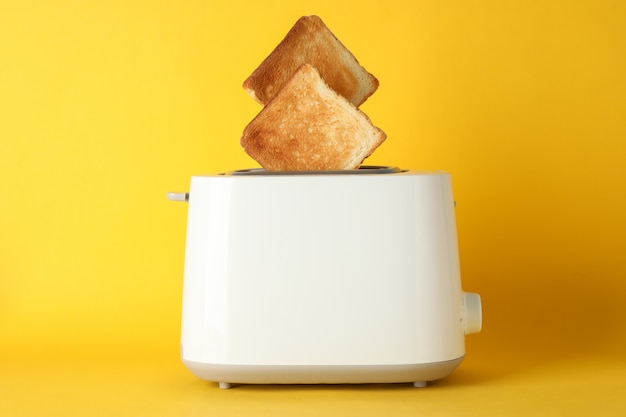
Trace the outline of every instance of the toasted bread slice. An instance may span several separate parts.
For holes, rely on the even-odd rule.
[[[378,80],[361,66],[355,57],[335,36],[318,16],[305,16],[300,18],[273,51],[244,82],[243,87],[255,100],[264,105],[281,89],[284,84],[302,64],[310,64],[314,66],[329,86],[357,107],[376,91],[379,84]]]
[[[247,153],[268,171],[303,171],[356,169],[386,138],[386,134],[372,124],[368,116],[328,86],[320,76],[319,72],[310,64],[303,64],[275,96],[245,128],[241,140],[241,144]]]

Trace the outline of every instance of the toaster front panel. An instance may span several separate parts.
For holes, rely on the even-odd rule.
[[[374,364],[388,365],[436,362],[460,358],[464,353],[463,331],[459,323],[461,293],[453,202],[449,175],[441,173],[412,175],[408,174],[368,176],[194,177],[190,189],[182,333],[183,358],[191,361],[218,364],[256,365],[351,365]]]

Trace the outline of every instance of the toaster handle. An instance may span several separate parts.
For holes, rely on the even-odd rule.
[[[167,197],[170,201],[183,202],[188,202],[189,198],[189,193],[187,192],[169,192],[167,193]]]

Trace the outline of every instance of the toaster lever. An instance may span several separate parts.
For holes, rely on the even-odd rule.
[[[168,192],[167,194],[167,198],[171,201],[186,202],[189,200],[189,193],[179,192]]]

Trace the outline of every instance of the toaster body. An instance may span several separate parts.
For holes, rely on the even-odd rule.
[[[413,382],[417,387],[449,375],[465,357],[464,335],[481,331],[480,296],[462,291],[451,178],[446,172],[419,172],[384,168],[342,173],[273,175],[262,170],[237,171],[227,174],[191,177],[185,256],[181,344],[182,361],[199,378],[219,382],[223,389],[234,383],[382,383]]]

